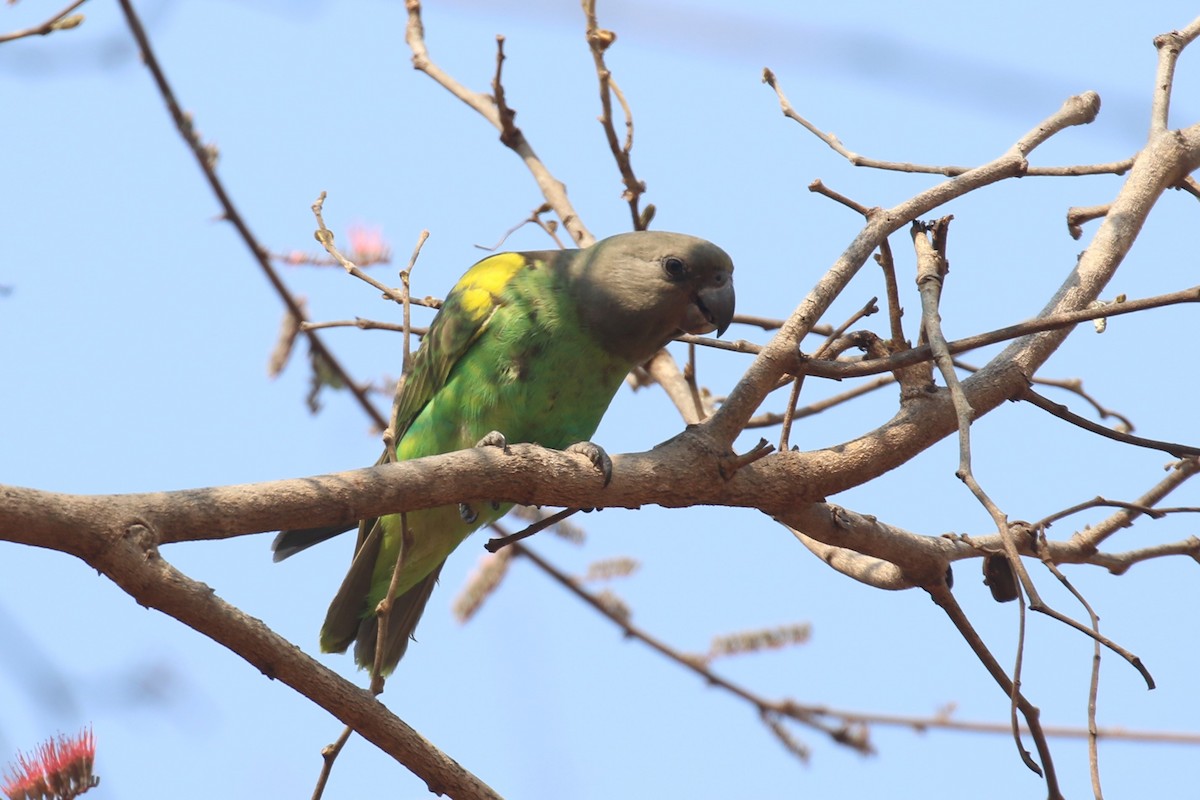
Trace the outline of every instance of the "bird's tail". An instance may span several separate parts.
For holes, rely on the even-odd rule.
[[[388,675],[393,671],[406,650],[410,639],[415,639],[415,632],[440,573],[444,561],[428,575],[403,594],[395,598],[388,616],[381,673]],[[354,652],[356,663],[362,668],[370,670],[374,664],[378,640],[378,618],[372,611],[361,620],[358,627]]]
[[[345,532],[355,529],[359,524],[355,522],[314,528],[282,531],[277,535],[272,544],[273,561],[279,562],[305,549]]]

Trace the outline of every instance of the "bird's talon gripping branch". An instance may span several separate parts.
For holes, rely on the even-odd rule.
[[[608,486],[612,479],[613,465],[611,459],[603,448],[590,441],[576,443],[568,447],[565,452],[572,454],[584,455],[604,477],[603,485]]]
[[[483,437],[474,446],[478,448],[489,447],[498,447],[507,456],[510,452],[506,437],[497,430],[492,430]],[[459,509],[460,516],[468,524],[473,524],[478,518],[478,514],[465,504],[460,504]],[[499,510],[502,504],[498,501],[493,500],[488,502],[493,511]]]
[[[487,447],[498,447],[506,454],[510,453],[506,437],[498,431],[492,430],[479,440],[475,446],[480,448]]]

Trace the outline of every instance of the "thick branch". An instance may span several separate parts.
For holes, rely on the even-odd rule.
[[[376,516],[462,502],[510,501],[526,505],[634,508],[651,503],[669,507],[718,504],[778,510],[819,497],[819,465],[792,458],[773,467],[776,457],[768,457],[743,467],[728,481],[720,475],[721,465],[731,455],[708,450],[700,438],[687,432],[650,452],[615,456],[613,480],[607,487],[591,463],[576,455],[525,444],[510,445],[508,455],[496,448],[476,448],[433,457],[308,478],[172,492],[99,496],[68,495],[16,487],[0,487],[0,539],[59,549],[59,536],[71,527],[124,526],[139,520],[157,530],[160,543],[225,538],[254,532],[345,523]]]
[[[103,527],[77,520],[78,527],[57,535],[55,548],[77,556],[115,582],[142,605],[162,611],[230,649],[272,679],[278,679],[315,702],[422,778],[433,792],[457,798],[498,798],[496,793],[380,704],[370,693],[334,673],[253,618],[216,596],[211,588],[180,573],[159,555],[154,529],[136,522],[118,527]]]

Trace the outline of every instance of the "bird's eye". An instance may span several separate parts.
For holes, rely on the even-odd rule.
[[[684,261],[678,257],[670,256],[663,259],[662,263],[663,269],[668,278],[673,279],[679,279],[685,276],[687,272],[687,267]]]

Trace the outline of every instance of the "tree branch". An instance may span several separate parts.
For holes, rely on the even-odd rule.
[[[248,615],[220,599],[211,588],[184,575],[161,557],[156,542],[161,538],[151,522],[140,522],[135,518],[72,518],[70,509],[63,508],[57,518],[67,524],[56,533],[53,548],[80,558],[117,584],[142,605],[162,611],[231,650],[272,679],[278,679],[331,713],[424,780],[432,792],[458,798],[498,798],[495,792],[403,722],[366,691],[345,680]]]
[[[505,121],[498,98],[471,91],[438,66],[430,57],[425,43],[420,0],[405,0],[408,17],[405,39],[413,53],[412,60],[414,68],[424,73],[482,116],[501,133],[501,141],[521,158],[533,176],[545,199],[551,206],[578,246],[585,247],[596,239],[585,226],[567,197],[565,185],[548,170],[519,129],[512,124],[511,115]],[[499,86],[499,61],[495,80]]]
[[[381,413],[370,401],[367,390],[355,383],[345,369],[327,348],[317,332],[303,327],[306,317],[304,310],[288,289],[271,262],[271,254],[258,241],[241,215],[216,172],[217,151],[214,146],[204,144],[195,128],[191,116],[183,111],[159,63],[131,0],[119,0],[123,13],[141,52],[143,61],[149,70],[178,131],[188,145],[222,209],[222,216],[233,225],[270,283],[294,319],[301,323],[300,330],[306,337],[314,354],[350,391],[360,406],[380,429],[387,423]]]
[[[82,24],[85,18],[83,14],[71,15],[73,11],[81,6],[87,0],[76,0],[41,24],[29,28],[0,35],[0,44],[2,44],[23,38],[35,36],[44,36],[56,31],[72,29]]]

